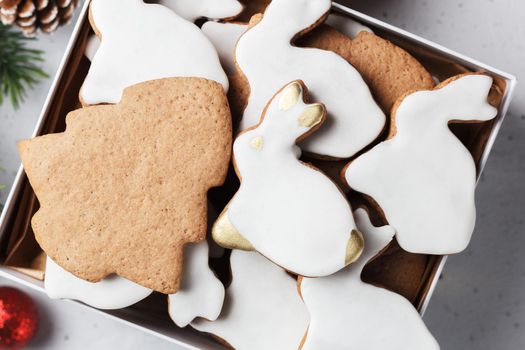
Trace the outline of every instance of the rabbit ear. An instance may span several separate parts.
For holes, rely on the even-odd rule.
[[[317,104],[308,105],[301,114],[298,118],[299,124],[300,125],[307,128],[311,128],[317,125],[322,122],[324,117],[326,113],[325,106],[322,104],[317,103]]]
[[[294,81],[284,88],[279,99],[279,102],[278,106],[279,110],[284,111],[288,110],[294,107],[302,99],[303,93],[303,89],[300,83],[296,81]]]
[[[453,119],[466,120],[488,120],[494,118],[498,111],[488,103],[488,97],[493,81],[491,77],[479,74],[470,74],[457,78],[453,78],[441,88],[440,99],[439,103],[447,108],[447,111]]]

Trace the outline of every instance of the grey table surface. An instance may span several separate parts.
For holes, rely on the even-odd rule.
[[[478,218],[475,233],[470,246],[464,253],[450,258],[425,316],[425,321],[444,349],[481,350],[508,350],[525,349],[525,236],[524,214],[525,200],[525,87],[518,85],[518,89],[477,191]],[[519,80],[525,81],[525,0],[348,0],[343,2],[354,8],[496,67],[516,75]],[[36,338],[27,349],[134,349],[178,349],[176,345],[135,330],[70,303],[50,300],[44,295],[33,293],[41,309],[42,325]],[[19,164],[15,142],[30,135],[51,83],[51,79],[41,82],[31,93],[22,108],[16,111],[7,106],[0,107],[0,164],[5,170],[0,173],[0,183],[11,184]],[[61,28],[54,36],[42,36],[31,45],[46,51],[45,70],[53,75],[57,68],[72,28]],[[0,195],[0,201],[5,200],[7,189]],[[11,283],[0,278],[0,285]]]

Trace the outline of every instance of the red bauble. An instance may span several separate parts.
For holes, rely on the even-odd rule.
[[[0,286],[0,350],[8,350],[20,349],[35,335],[38,325],[38,316],[37,309],[32,299],[26,294],[14,288]]]

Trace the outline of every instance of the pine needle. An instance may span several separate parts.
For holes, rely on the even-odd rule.
[[[26,96],[27,89],[31,88],[43,78],[49,77],[44,71],[39,68],[38,63],[43,62],[43,51],[31,49],[26,47],[27,42],[34,39],[28,38],[11,28],[0,23],[0,106],[4,103],[4,99],[9,100],[14,109],[18,109],[21,103]]]

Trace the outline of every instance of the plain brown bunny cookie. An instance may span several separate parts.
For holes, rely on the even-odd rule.
[[[231,115],[223,87],[219,84],[202,78],[170,78],[137,84],[125,90],[121,103],[83,108],[70,113],[67,118],[67,128],[64,133],[45,135],[19,144],[19,150],[27,175],[42,206],[31,221],[37,240],[47,254],[65,269],[86,280],[96,282],[113,273],[160,292],[168,294],[177,292],[181,278],[183,245],[204,240],[206,232],[207,193],[209,188],[221,185],[226,177],[231,151]]]

